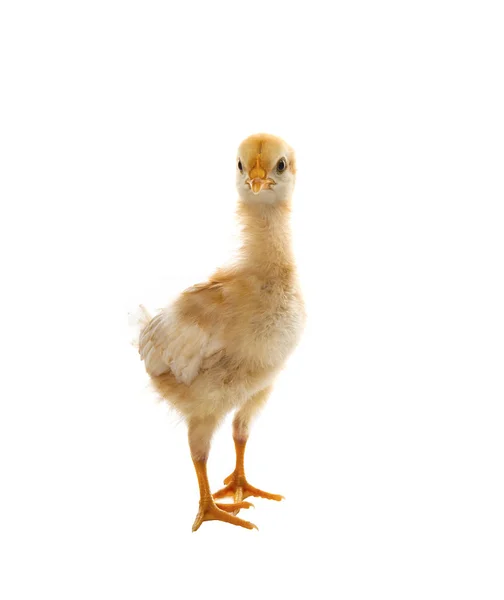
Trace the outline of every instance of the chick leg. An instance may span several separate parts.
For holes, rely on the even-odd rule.
[[[257,528],[254,524],[241,519],[230,513],[241,509],[250,507],[251,503],[242,501],[232,504],[216,504],[210,490],[207,474],[207,462],[211,438],[217,424],[217,420],[213,418],[193,419],[189,422],[189,443],[192,457],[198,481],[200,494],[199,510],[192,528],[195,532],[204,521],[215,520],[223,521],[249,529]]]
[[[234,496],[235,503],[239,503],[249,496],[259,497],[279,501],[285,498],[281,495],[268,493],[255,487],[248,483],[245,475],[244,460],[245,449],[249,434],[249,428],[251,420],[254,416],[265,403],[271,391],[271,388],[267,388],[254,396],[245,403],[236,414],[233,423],[233,433],[236,455],[236,466],[234,472],[224,480],[225,487],[213,494],[214,499],[223,498],[229,496]],[[237,514],[238,510],[233,514]]]

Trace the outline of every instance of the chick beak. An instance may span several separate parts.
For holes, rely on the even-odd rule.
[[[257,194],[265,187],[266,183],[266,181],[260,178],[255,178],[251,180],[249,180],[249,184],[253,193]]]
[[[245,183],[248,183],[251,189],[254,194],[258,194],[262,189],[270,189],[273,184],[274,186],[275,181],[269,178],[266,178],[266,172],[261,163],[260,156],[257,156],[255,166],[249,171],[249,177]]]

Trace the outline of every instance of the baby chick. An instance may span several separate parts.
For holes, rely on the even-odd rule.
[[[251,495],[281,501],[282,496],[268,493],[250,485],[245,477],[244,454],[251,420],[268,399],[274,380],[299,340],[305,320],[304,306],[298,283],[292,249],[289,220],[296,170],[294,150],[280,138],[266,134],[256,134],[244,140],[239,147],[236,162],[236,183],[239,197],[238,214],[242,227],[242,244],[239,254],[230,266],[218,269],[209,280],[185,290],[176,301],[151,319],[146,313],[139,339],[139,352],[155,388],[186,420],[191,454],[199,484],[200,496],[199,511],[193,526],[193,532],[206,520],[219,520],[251,529],[256,526],[236,516],[238,510],[252,506],[243,500]],[[211,495],[206,467],[213,434],[227,413],[234,410],[233,435],[236,453],[236,469],[224,482],[226,487]],[[234,495],[234,504],[221,504],[213,500]]]

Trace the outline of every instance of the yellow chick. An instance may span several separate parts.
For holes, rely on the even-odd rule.
[[[280,138],[266,134],[256,134],[244,140],[239,147],[236,162],[236,183],[239,197],[238,214],[242,227],[242,244],[239,254],[230,266],[218,269],[208,281],[185,290],[176,301],[152,318],[146,313],[139,339],[139,352],[155,388],[187,421],[190,450],[199,484],[200,495],[199,510],[192,529],[196,531],[205,520],[219,520],[251,529],[257,526],[236,516],[239,510],[252,505],[243,499],[253,496],[281,501],[282,496],[268,493],[250,485],[245,477],[244,456],[251,420],[267,400],[277,375],[298,342],[304,325],[305,311],[297,277],[291,243],[290,223],[291,198],[295,183],[296,165],[294,151]],[[229,411],[234,411],[233,434],[236,452],[236,469],[224,482],[226,487],[211,495],[206,468],[212,436]],[[213,499],[234,496],[233,504],[217,503]]]

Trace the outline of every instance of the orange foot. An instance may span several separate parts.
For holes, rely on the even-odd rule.
[[[200,508],[192,528],[193,532],[197,530],[204,521],[218,520],[240,526],[249,529],[258,529],[255,525],[245,520],[241,519],[229,513],[237,513],[240,509],[244,509],[253,506],[250,502],[245,502],[241,501],[236,503],[231,504],[215,503],[211,497],[207,500],[200,500]]]
[[[240,475],[235,471],[224,480],[225,487],[213,494],[213,498],[217,499],[230,496],[234,496],[235,504],[239,504],[246,498],[251,496],[280,501],[285,498],[281,495],[268,493],[252,486],[247,481],[244,475]],[[235,514],[241,509],[238,507]]]

